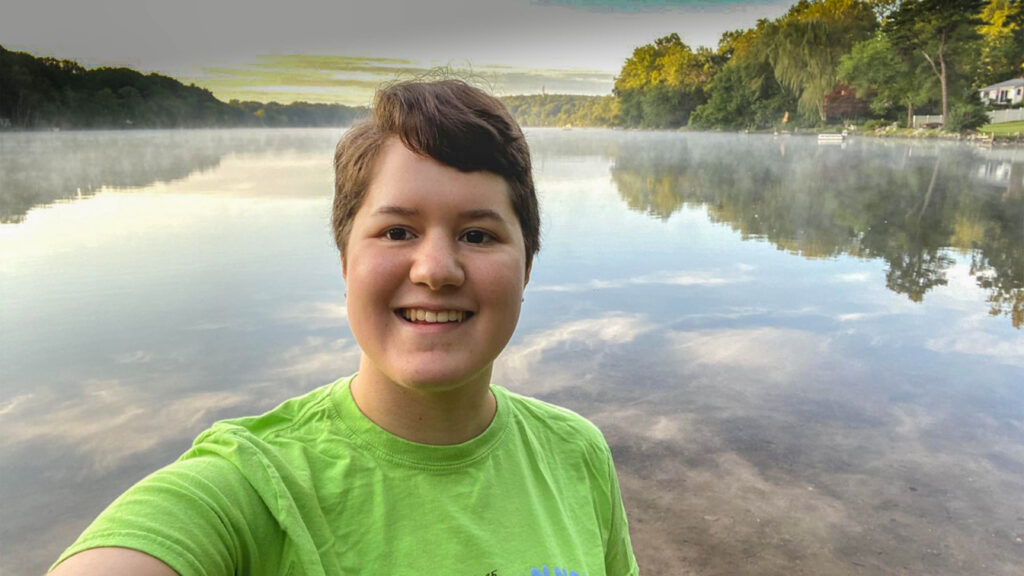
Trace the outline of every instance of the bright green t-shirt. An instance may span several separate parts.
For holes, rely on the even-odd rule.
[[[496,417],[482,435],[462,444],[450,446],[421,445],[391,435],[364,416],[351,397],[349,377],[287,402],[262,416],[218,422],[197,438],[192,448],[173,464],[147,477],[112,503],[59,559],[90,548],[114,546],[141,550],[163,561],[182,575],[339,575],[372,574],[431,576],[625,576],[638,574],[610,453],[600,432],[582,417],[566,410],[492,386],[497,403]]]

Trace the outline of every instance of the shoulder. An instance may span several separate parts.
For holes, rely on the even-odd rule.
[[[558,447],[581,449],[595,456],[604,456],[608,450],[604,436],[596,426],[584,417],[569,409],[534,398],[523,396],[496,386],[496,392],[502,395],[505,404],[510,413],[513,426],[519,427],[520,431],[541,439],[546,443]]]
[[[180,457],[179,461],[212,457],[229,463],[264,496],[268,498],[286,482],[293,489],[303,489],[304,484],[298,480],[313,473],[312,466],[325,459],[312,456],[318,454],[340,458],[338,451],[348,446],[335,423],[339,418],[332,396],[339,385],[344,385],[348,380],[343,379],[284,402],[275,408],[261,415],[220,421],[214,424],[195,439],[191,448]]]
[[[241,439],[271,443],[284,439],[293,438],[300,441],[306,434],[319,435],[325,424],[337,418],[331,396],[338,387],[346,385],[351,377],[347,377],[298,396],[288,399],[269,411],[258,415],[218,421],[196,438],[194,447],[226,438]]]

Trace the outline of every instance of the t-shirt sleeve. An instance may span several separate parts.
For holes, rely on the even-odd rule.
[[[631,543],[626,515],[616,472],[610,451],[605,444],[605,452],[607,460],[608,478],[608,486],[611,503],[609,532],[605,548],[605,571],[608,576],[637,576],[639,571]]]
[[[119,547],[137,550],[157,558],[183,576],[227,576],[235,574],[255,574],[279,564],[282,545],[280,529],[254,489],[233,464],[217,457],[197,457],[179,461],[150,475],[128,490],[110,505],[61,556],[54,566],[78,552],[99,547]]]

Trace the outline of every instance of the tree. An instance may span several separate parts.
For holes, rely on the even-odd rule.
[[[887,37],[882,34],[854,45],[851,51],[840,60],[838,78],[854,87],[859,96],[869,98],[871,110],[876,114],[885,115],[895,106],[906,107],[907,127],[911,126],[914,108],[927,103],[933,88],[930,71],[923,71],[913,60],[895,50]]]
[[[209,91],[194,85],[186,86],[172,78],[156,74],[144,75],[131,69],[105,67],[87,70],[74,62],[49,58],[36,58],[27,53],[7,51],[0,45],[0,119],[6,119],[17,128],[92,128],[155,127],[159,128],[252,125],[345,125],[364,113],[366,109],[337,105],[294,103],[284,106],[274,104],[276,115],[270,120],[253,114],[264,105],[233,101],[230,105],[220,101]]]
[[[761,19],[753,29],[724,32],[720,40],[717,57],[726,62],[705,89],[709,101],[695,109],[689,123],[694,127],[719,129],[764,128],[777,125],[787,111],[795,109],[796,103],[793,93],[778,82],[766,55],[765,42],[765,31],[770,21]]]
[[[501,99],[515,119],[524,126],[547,126],[556,127],[579,126],[614,126],[618,119],[617,102],[613,96],[591,96],[556,94],[536,94],[528,95],[505,96]]]
[[[981,9],[978,31],[980,38],[980,53],[975,74],[975,88],[997,83],[1024,74],[1024,31],[1024,3],[1020,0],[988,0]]]
[[[800,108],[808,115],[816,113],[822,124],[828,121],[825,105],[825,97],[831,93],[837,81],[837,69],[840,59],[856,42],[870,37],[878,23],[869,4],[858,0],[801,0],[784,16],[774,21],[765,30],[767,54],[776,76],[781,83],[798,95]]]
[[[679,127],[687,123],[690,113],[699,105],[706,101],[705,88],[717,69],[717,57],[710,50],[702,48],[694,51],[681,40],[677,33],[656,39],[654,43],[636,48],[630,58],[626,61],[615,82],[613,92],[619,101],[621,118],[624,124],[629,125],[657,128]]]
[[[904,0],[886,24],[886,32],[895,47],[907,54],[915,53],[925,60],[940,84],[942,114],[944,119],[949,118],[949,85],[952,76],[962,73],[966,49],[979,37],[976,27],[980,22],[977,15],[981,6],[981,0]]]

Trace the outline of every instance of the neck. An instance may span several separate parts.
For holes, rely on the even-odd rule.
[[[380,427],[401,438],[418,443],[436,445],[450,445],[465,442],[484,432],[493,419],[496,412],[496,402],[489,386],[490,368],[472,381],[453,388],[433,388],[417,389],[395,383],[379,374],[361,362],[360,371],[351,384],[351,392],[360,411]]]

